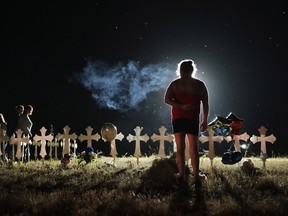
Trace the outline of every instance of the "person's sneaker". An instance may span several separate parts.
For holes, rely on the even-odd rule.
[[[180,173],[175,173],[174,175],[175,179],[180,178],[181,178]]]
[[[173,187],[177,190],[177,194],[181,196],[185,196],[189,195],[190,191],[188,187],[188,183],[186,179],[178,173],[176,173],[175,175],[174,173],[175,184],[174,182]]]
[[[199,177],[201,181],[206,180],[207,180],[207,176],[203,173],[199,172]]]
[[[175,173],[177,174],[174,174],[175,183],[175,187],[179,189],[185,187],[185,186],[187,183],[183,175],[182,177],[179,173]]]
[[[195,178],[194,176],[194,184],[198,184],[201,185],[202,181],[203,181],[207,180],[207,176],[203,173],[199,172],[198,178]]]
[[[203,195],[202,192],[202,182],[206,180],[207,180],[207,176],[204,174],[200,172],[199,173],[198,178],[195,178],[194,181],[195,186],[196,194],[198,198],[202,196]]]
[[[179,174],[181,173],[178,173],[174,174],[174,177],[177,183],[178,184],[183,182],[184,181],[184,177]]]

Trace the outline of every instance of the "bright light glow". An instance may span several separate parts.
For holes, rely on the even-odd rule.
[[[242,144],[241,147],[243,149],[247,149],[248,147],[248,145],[246,144]]]

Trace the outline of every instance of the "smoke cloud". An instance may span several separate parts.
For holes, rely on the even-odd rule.
[[[131,110],[138,110],[140,103],[146,100],[149,102],[149,100],[153,101],[153,99],[149,98],[149,94],[166,88],[169,83],[176,77],[175,72],[175,64],[173,69],[171,65],[162,63],[154,64],[150,64],[140,68],[140,64],[134,61],[130,61],[126,64],[121,63],[121,62],[114,66],[110,66],[103,61],[89,60],[81,73],[76,75],[78,81],[91,92],[93,98],[100,108],[115,109],[120,112],[125,112]],[[163,97],[158,99],[163,101]]]

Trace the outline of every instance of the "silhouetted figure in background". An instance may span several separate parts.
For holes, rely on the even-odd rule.
[[[4,117],[2,113],[0,113],[0,135],[3,137],[7,135],[7,124]],[[0,157],[0,161],[2,161],[2,160],[6,162],[8,162],[8,158],[6,156],[6,150],[5,150],[7,146],[8,142],[5,142],[5,144],[3,147],[3,142],[5,141],[1,141],[0,144],[1,146],[0,147],[2,152],[2,156]]]
[[[16,130],[21,129],[23,133],[23,136],[27,137],[28,136],[29,136],[31,140],[32,137],[32,135],[31,131],[33,124],[30,118],[33,112],[33,107],[30,105],[26,105],[23,114],[20,115]],[[24,162],[28,162],[30,157],[30,143],[27,143],[25,147],[24,148]]]
[[[24,106],[22,105],[17,105],[16,104],[15,109],[16,114],[12,121],[9,121],[7,134],[8,134],[9,138],[10,137],[14,135],[15,137],[17,136],[16,134],[19,118],[23,113],[24,111]],[[12,145],[8,144],[7,147],[6,147],[9,160],[12,160],[13,158]]]
[[[16,116],[13,121],[12,120],[9,127],[10,129],[10,134],[11,132],[10,136],[12,136],[14,133],[16,137],[16,132],[18,129],[18,124],[20,116],[24,113],[24,106],[22,105],[16,105],[15,108]]]
[[[185,138],[187,134],[189,145],[189,151],[191,159],[191,163],[193,170],[193,175],[195,179],[195,184],[201,185],[201,180],[207,177],[199,172],[199,154],[198,150],[199,136],[199,124],[201,132],[207,129],[207,119],[209,111],[208,94],[207,88],[203,82],[193,77],[196,71],[196,66],[192,60],[188,59],[182,61],[178,64],[177,73],[179,72],[180,78],[172,81],[167,88],[164,97],[165,102],[172,107],[172,111],[171,115],[172,121],[172,126],[177,148],[176,159],[179,172],[176,178],[186,179],[185,166]],[[202,106],[202,112],[201,109],[201,104]]]

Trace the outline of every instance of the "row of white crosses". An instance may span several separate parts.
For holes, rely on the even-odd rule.
[[[98,141],[101,137],[98,133],[92,135],[93,129],[90,125],[86,129],[87,135],[80,134],[79,138],[75,133],[69,135],[70,128],[67,124],[63,129],[64,133],[62,134],[58,133],[53,143],[53,134],[46,135],[47,129],[43,127],[40,129],[41,135],[35,135],[33,139],[35,147],[35,159],[37,156],[37,147],[40,147],[40,155],[43,159],[47,155],[46,150],[46,143],[50,148],[50,158],[54,147],[55,151],[55,155],[57,156],[57,149],[59,145],[58,141],[61,141],[63,149],[61,154],[70,154],[71,145],[74,149],[74,156],[76,153],[77,145],[76,141],[77,137],[82,142],[87,140],[87,147],[92,147],[92,140]],[[229,142],[233,140],[234,142],[235,151],[240,152],[240,140],[244,140],[247,142],[249,136],[246,132],[240,135],[228,136],[224,138],[223,136],[214,136],[214,131],[210,128],[208,128],[208,136],[201,135],[199,139],[201,143],[209,142],[209,151],[208,155],[212,166],[215,155],[214,146],[214,142],[221,143],[224,139]],[[18,160],[23,159],[24,153],[23,149],[30,139],[29,137],[22,137],[22,130],[17,130],[15,138],[14,134],[10,139],[5,135],[0,135],[0,141],[3,143],[9,141],[12,146],[12,154],[14,158],[14,146],[16,143],[17,147],[16,156]],[[259,130],[260,137],[253,135],[250,139],[253,144],[261,141],[261,158],[264,164],[267,157],[266,142],[274,143],[277,140],[273,134],[267,137],[265,137],[267,129],[262,126]],[[139,158],[141,155],[141,150],[140,145],[141,141],[147,142],[149,138],[148,134],[141,135],[142,127],[137,126],[134,130],[135,132],[135,136],[129,134],[126,139],[130,142],[135,141],[135,148],[134,155],[137,159],[137,165],[139,162]],[[159,129],[160,136],[154,133],[151,137],[152,142],[160,141],[159,147],[158,156],[165,157],[165,147],[164,142],[166,141],[171,143],[174,139],[174,136],[170,134],[166,135],[166,128],[162,125]],[[115,159],[117,155],[116,144],[116,140],[123,141],[124,136],[120,131],[110,143],[111,145],[111,150],[110,155]],[[189,148],[186,140],[186,161],[190,160],[189,153]],[[74,143],[70,144],[70,140],[74,140]],[[3,154],[0,147],[0,155]],[[104,141],[107,141],[103,138]]]
[[[221,136],[218,135],[214,136],[214,131],[210,128],[207,129],[208,135],[208,137],[201,135],[199,139],[202,144],[208,141],[209,143],[209,151],[208,155],[207,155],[211,162],[211,165],[213,165],[213,160],[215,156],[214,146],[214,142],[216,142],[221,143],[224,139],[228,142],[234,141],[234,147],[236,152],[241,152],[240,147],[240,140],[243,140],[247,142],[248,138],[249,140],[249,136],[246,132],[240,135],[228,136],[225,137]]]
[[[207,128],[208,136],[201,135],[199,139],[199,140],[202,144],[208,142],[209,142],[209,152],[207,156],[208,156],[211,162],[211,165],[213,165],[213,160],[215,156],[214,146],[214,142],[216,142],[221,143],[224,139],[228,142],[234,141],[234,147],[236,152],[241,152],[240,147],[240,140],[242,140],[246,142],[250,138],[250,141],[254,144],[258,142],[261,142],[261,151],[260,155],[265,167],[265,162],[267,157],[266,142],[269,142],[273,144],[276,140],[276,137],[272,134],[269,136],[265,136],[267,131],[267,129],[263,126],[261,126],[258,130],[260,134],[260,137],[254,135],[253,134],[251,138],[246,132],[240,135],[233,135],[233,137],[229,136],[225,137],[221,136],[218,135],[214,136],[214,132],[211,128]],[[186,150],[188,149],[187,147]]]
[[[55,156],[57,156],[57,149],[59,145],[58,141],[61,141],[62,149],[62,155],[70,154],[71,147],[74,148],[74,155],[76,155],[77,144],[76,141],[77,137],[81,142],[87,141],[87,148],[92,146],[92,140],[98,141],[101,137],[98,133],[92,134],[93,129],[90,125],[86,129],[87,135],[80,134],[79,138],[75,133],[70,134],[70,128],[67,124],[63,129],[64,133],[63,134],[59,133],[55,136],[55,140],[53,142],[53,135],[51,134],[46,135],[47,130],[44,126],[40,130],[41,135],[35,135],[33,138],[33,145],[35,145],[35,159],[38,155],[37,147],[40,147],[40,155],[43,159],[47,155],[46,148],[47,144],[50,148],[49,154],[52,159],[52,153],[54,147]],[[23,132],[19,129],[16,133],[16,138],[14,134],[10,139],[7,136],[0,139],[5,141],[9,141],[12,146],[12,151],[13,159],[14,161],[14,145],[17,145],[16,157],[18,161],[23,160],[24,154],[24,146],[28,144],[31,138],[22,136]],[[147,134],[141,135],[142,127],[137,126],[134,130],[135,131],[135,135],[130,134],[126,137],[129,142],[135,141],[135,148],[134,155],[137,159],[137,165],[139,162],[139,158],[141,154],[140,142],[142,141],[146,142],[150,139]],[[162,157],[165,156],[165,148],[164,141],[172,142],[174,140],[174,136],[170,134],[167,135],[165,134],[167,129],[162,125],[159,129],[160,135],[154,134],[150,137],[153,142],[159,141],[160,142],[158,155]],[[116,140],[122,141],[124,136],[120,131],[116,136],[110,143],[111,147],[110,155],[115,159],[117,155],[116,144]],[[102,137],[103,141],[108,141],[106,140]],[[70,143],[71,139],[74,143]],[[28,161],[31,159],[29,157]]]
[[[151,137],[151,139],[153,142],[158,141],[160,142],[158,154],[158,156],[163,157],[165,156],[165,147],[164,142],[167,141],[171,143],[174,139],[174,136],[170,134],[166,135],[165,134],[167,129],[163,126],[162,125],[159,129],[160,135],[156,135],[155,132]],[[141,155],[140,145],[140,141],[142,141],[146,142],[149,140],[149,136],[147,134],[141,135],[143,136],[140,135],[143,128],[141,128],[138,126],[134,129],[135,133],[135,136],[134,136],[130,134],[126,137],[129,142],[134,141],[136,142],[135,146],[134,157],[138,158],[137,159],[137,166],[139,163],[139,158]]]
[[[126,137],[129,142],[135,141],[135,150],[133,155],[137,158],[137,164],[139,164],[139,158],[142,154],[141,153],[140,142],[142,141],[146,142],[149,140],[149,136],[147,134],[141,135],[142,127],[137,126],[134,130],[135,131],[135,135],[134,137],[131,133]],[[167,129],[163,126],[162,125],[159,129],[160,135],[156,135],[155,133],[150,137],[153,142],[160,141],[158,156],[162,156],[161,157],[165,156],[165,147],[164,142],[166,141],[171,142],[174,140],[174,136],[170,134],[166,135],[165,134]],[[98,133],[92,135],[93,127],[92,129],[89,125],[86,129],[87,135],[79,134],[81,135],[77,138],[82,142],[86,140],[87,140],[87,147],[92,147],[92,140],[98,141],[101,137]],[[78,137],[75,133],[71,135],[69,135],[69,128],[64,128],[64,133],[66,130],[66,133],[58,135],[58,139],[61,139],[61,137],[66,136],[64,139],[66,140],[64,146],[65,144],[66,148],[63,148],[63,154],[68,153],[69,153],[69,143],[68,139],[72,139],[74,140]],[[121,132],[116,135],[116,136],[110,143],[111,147],[110,154],[114,159],[114,161],[117,155],[118,155],[116,145],[116,140],[118,140],[122,141],[124,137],[124,136]],[[103,141],[108,141],[106,140],[102,137]]]

